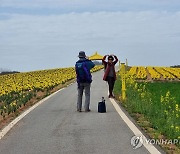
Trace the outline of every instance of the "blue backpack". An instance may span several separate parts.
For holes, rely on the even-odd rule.
[[[77,83],[91,83],[92,81],[92,77],[89,69],[88,68],[87,64],[85,63],[87,62],[77,62],[75,66],[77,77]]]

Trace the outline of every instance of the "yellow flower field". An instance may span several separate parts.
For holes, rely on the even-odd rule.
[[[127,73],[128,76],[134,76],[136,79],[141,80],[149,79],[154,80],[174,80],[179,81],[180,79],[180,68],[163,67],[154,67],[150,66],[146,67],[142,66],[134,66],[132,67],[131,67],[129,71]]]
[[[23,105],[25,105],[32,98],[36,96],[38,91],[39,92],[44,92],[46,93],[42,95],[44,96],[49,95],[51,90],[59,85],[63,84],[70,80],[75,78],[76,76],[75,70],[74,66],[69,68],[63,68],[57,69],[43,70],[31,72],[20,73],[5,75],[1,75],[0,78],[0,116],[4,117],[17,110]],[[103,68],[102,64],[101,66],[96,66],[90,71],[93,72],[97,71]]]
[[[74,78],[75,78],[75,69],[72,67],[68,68],[62,68],[58,69],[44,70],[31,72],[23,73],[19,73],[7,75],[4,75],[0,76],[0,96],[6,94],[7,94],[13,91],[15,92],[31,90],[36,89],[43,89],[53,87],[59,84],[65,83],[65,82]],[[102,66],[95,66],[95,68],[91,71],[96,71],[102,68]]]
[[[38,71],[23,73],[19,73],[7,75],[4,75],[0,76],[0,95],[6,94],[12,92],[12,91],[19,92],[17,91],[33,90],[34,88],[38,89],[42,89],[57,85],[67,81],[75,77],[75,75],[74,68],[64,68],[60,69],[54,69],[50,70]]]
[[[134,66],[130,67],[126,67],[127,70],[125,76],[125,81],[123,75],[124,70],[121,67],[120,70],[119,75],[115,85],[114,93],[121,99],[123,105],[129,113],[136,117],[139,124],[145,129],[150,128],[149,134],[150,133],[152,138],[156,138],[157,139],[163,136],[167,139],[180,139],[180,97],[179,93],[180,89],[180,68],[162,67],[157,67],[147,66],[149,67],[141,66]],[[123,87],[123,83],[125,83],[125,91],[123,91]],[[123,100],[123,93],[124,92],[126,97]],[[174,82],[168,82],[170,81],[176,81]],[[178,147],[180,145],[176,144]]]

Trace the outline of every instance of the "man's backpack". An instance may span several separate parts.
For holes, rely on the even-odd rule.
[[[77,77],[77,82],[80,83],[91,83],[92,81],[92,77],[90,71],[87,66],[86,62],[77,62],[75,66]]]

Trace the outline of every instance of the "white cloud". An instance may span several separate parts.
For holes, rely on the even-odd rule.
[[[118,12],[78,13],[71,13],[67,14],[43,16],[21,15],[18,14],[10,15],[11,18],[4,20],[0,20],[0,66],[6,68],[13,68],[16,70],[29,70],[50,68],[64,66],[72,66],[76,60],[78,51],[83,50],[87,51],[88,56],[98,49],[103,54],[109,53],[109,52],[117,54],[121,60],[128,58],[131,65],[169,65],[178,64],[179,61],[180,39],[179,35],[180,31],[180,12],[173,13],[145,11],[146,12]],[[66,58],[70,55],[68,59]]]
[[[153,41],[155,37],[162,37],[161,40],[168,39],[169,35],[173,35],[179,32],[180,13],[174,13],[160,12],[162,13],[154,12],[113,12],[109,12],[89,13],[74,13],[58,15],[44,16],[18,15],[20,14],[12,15],[11,19],[0,22],[0,33],[3,34],[4,38],[1,42],[6,40],[7,37],[7,42],[11,39],[14,41],[16,37],[17,42],[13,43],[17,44],[19,39],[20,40],[19,44],[26,36],[27,38],[36,37],[33,39],[28,39],[28,41],[36,42],[35,40],[43,41],[45,39],[53,39],[48,43],[56,42],[56,39],[60,39],[62,42],[71,41],[75,39],[96,39],[101,38],[124,39],[122,40],[128,39],[131,35],[131,40],[135,41],[139,40],[143,41],[147,41],[143,39],[147,37]]]
[[[180,5],[180,1],[178,0],[128,0],[97,0],[48,0],[1,0],[0,2],[0,6],[4,7],[21,8],[57,8],[71,12],[82,10],[85,11],[119,11],[142,10],[177,10]]]
[[[81,6],[90,4],[92,2],[88,0],[73,0],[69,1],[65,0],[1,0],[1,6],[6,7],[29,7],[27,8],[32,7],[59,7],[68,6],[77,5]]]

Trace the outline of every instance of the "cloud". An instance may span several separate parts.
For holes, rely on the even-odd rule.
[[[87,5],[91,3],[91,1],[87,0],[75,0],[71,1],[61,0],[25,0],[27,1],[21,0],[2,0],[1,2],[1,6],[6,7],[17,7],[19,8],[24,7],[28,8],[29,7],[39,7],[37,8],[44,7],[59,7],[70,6],[77,5],[82,6]]]
[[[0,64],[1,68],[8,68],[21,71],[59,67],[73,66],[77,58],[78,51],[85,50],[89,56],[90,55],[97,50],[102,54],[113,53],[117,54],[122,62],[128,57],[130,65],[169,65],[178,64],[179,60],[179,55],[180,45],[179,47],[180,37],[171,37],[176,34],[179,35],[180,29],[178,25],[180,25],[180,12],[175,12],[175,13],[151,11],[133,12],[99,12],[93,13],[89,12],[79,13],[74,13],[55,15],[44,16],[42,15],[30,15],[12,14],[8,15],[9,18],[5,20],[0,20]]]
[[[25,11],[24,9],[32,9],[37,12],[39,11],[35,9],[44,9],[42,12],[42,10],[38,13],[46,12],[46,11],[51,13],[60,12],[66,12],[64,13],[71,12],[84,12],[88,11],[88,12],[109,11],[140,11],[151,10],[178,11],[180,6],[180,4],[179,0],[170,0],[172,1],[166,0],[132,0],[110,0],[112,1],[106,0],[73,0],[69,1],[65,0],[1,0],[0,5],[4,11],[11,11],[14,9],[14,11],[18,12],[19,11],[14,8],[22,9]]]
[[[116,39],[123,39],[123,40],[131,38],[131,40],[136,41],[138,40],[145,41],[144,38],[154,40],[154,38],[163,36],[162,40],[168,37],[167,33],[173,34],[179,31],[180,13],[154,12],[147,11],[145,12],[115,12],[83,13],[74,13],[58,15],[43,16],[21,15],[17,14],[11,15],[11,19],[2,22],[0,32],[4,38],[8,38],[10,44],[10,38],[14,40],[19,37],[19,40],[27,41],[21,38],[29,38],[34,37],[34,39],[28,39],[28,43],[30,41],[39,43],[38,40],[43,43],[45,39],[49,40],[49,43],[56,42],[56,40],[60,39],[62,43],[68,41],[78,40],[95,39],[107,38]],[[13,42],[16,44],[18,43],[18,38],[17,42]],[[23,42],[19,41],[20,45]]]

